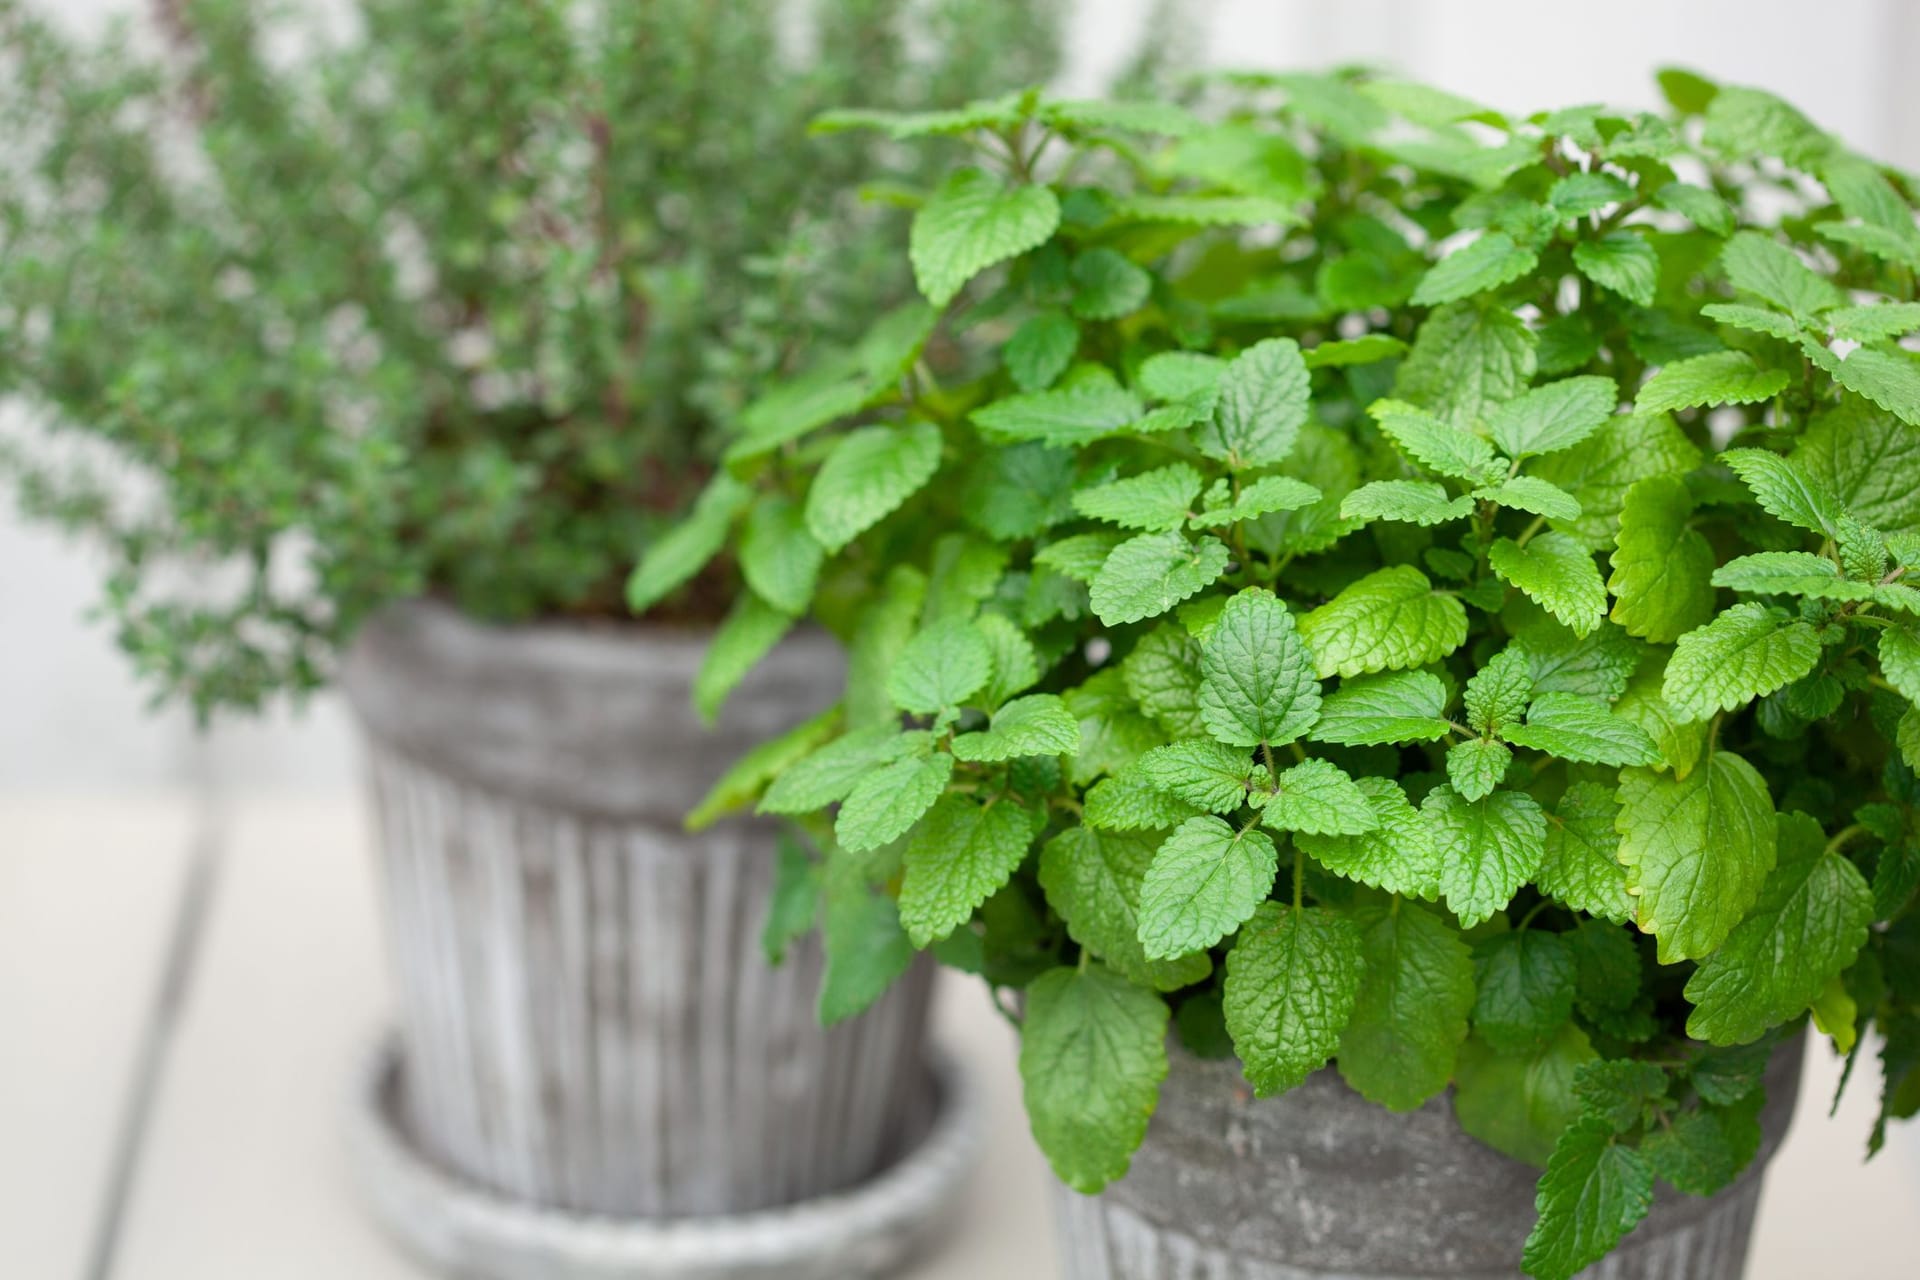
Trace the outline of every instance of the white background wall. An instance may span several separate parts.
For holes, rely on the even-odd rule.
[[[1782,93],[1866,151],[1920,168],[1920,97],[1909,89],[1910,68],[1920,61],[1920,0],[1609,0],[1601,5],[1554,0],[1190,0],[1193,20],[1206,25],[1205,58],[1214,65],[1283,67],[1351,60],[1384,63],[1502,108],[1524,110],[1595,100],[1653,106],[1652,68],[1677,61],[1724,79],[1760,84]],[[82,619],[96,592],[96,558],[41,528],[24,526],[0,495],[0,788],[78,789],[175,784],[203,765],[237,788],[266,784],[337,785],[351,774],[350,736],[336,703],[324,698],[302,718],[281,713],[260,724],[226,726],[196,753],[192,728],[180,713],[145,714],[146,694],[127,677],[106,633]],[[1079,0],[1069,85],[1090,92],[1124,56],[1149,0]],[[140,0],[37,0],[78,24],[135,8]]]

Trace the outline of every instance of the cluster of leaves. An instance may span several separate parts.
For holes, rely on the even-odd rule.
[[[948,114],[872,120],[899,135],[966,134],[980,162],[947,175],[914,216],[909,255],[927,304],[884,317],[867,340],[754,408],[698,514],[636,572],[643,596],[669,589],[731,538],[752,590],[713,645],[699,694],[706,706],[809,611],[848,639],[851,671],[843,705],[744,759],[695,818],[743,806],[794,817],[822,854],[789,857],[775,938],[820,918],[830,959],[821,1010],[840,1017],[872,998],[919,947],[1024,995],[1022,1067],[1033,1131],[1062,1180],[1089,1192],[1124,1174],[1168,1069],[1168,1024],[1195,1053],[1236,1053],[1256,1093],[1283,1091],[1330,1063],[1366,1099],[1404,1111],[1448,1089],[1467,1132],[1544,1168],[1526,1270],[1566,1278],[1605,1254],[1646,1213],[1657,1182],[1711,1194],[1755,1157],[1767,1059],[1808,1018],[1851,1055],[1871,1022],[1884,1038],[1885,1117],[1920,1109],[1920,485],[1914,187],[1843,148],[1774,96],[1668,72],[1669,115],[1573,109],[1516,120],[1431,88],[1359,76],[1238,78],[1211,111],[1007,98]],[[936,333],[963,355],[936,361]]]
[[[838,101],[911,108],[947,106],[1053,73],[1062,5],[1052,0],[874,0],[816,5],[805,22],[783,1],[364,0],[331,29],[253,0],[154,0],[151,24],[98,41],[69,36],[18,0],[0,0],[0,387],[77,446],[25,432],[0,444],[28,509],[99,537],[113,559],[107,602],[123,644],[160,689],[205,709],[309,687],[329,674],[335,649],[370,607],[431,590],[484,617],[619,612],[626,568],[708,475],[719,436],[751,385],[815,340],[848,336],[912,290],[906,267],[886,246],[898,210],[853,198],[861,177],[918,182],[952,159],[866,137],[808,141],[806,120]]]

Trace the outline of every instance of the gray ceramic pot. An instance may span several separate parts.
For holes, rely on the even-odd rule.
[[[1478,1143],[1461,1130],[1444,1095],[1410,1114],[1395,1115],[1364,1101],[1328,1069],[1278,1098],[1253,1100],[1234,1062],[1202,1061],[1176,1046],[1158,1110],[1128,1176],[1095,1198],[1056,1192],[1066,1280],[1516,1280],[1521,1244],[1533,1225],[1536,1170]],[[1740,1280],[1766,1163],[1786,1133],[1796,1102],[1805,1042],[1797,1038],[1778,1052],[1768,1069],[1763,1151],[1735,1185],[1709,1200],[1685,1197],[1663,1188],[1647,1218],[1613,1255],[1583,1274],[1596,1280]]]
[[[864,1017],[823,1031],[813,1009],[823,959],[811,939],[777,969],[767,967],[758,942],[773,878],[775,829],[758,820],[727,820],[695,836],[683,832],[682,815],[747,747],[834,702],[844,678],[838,647],[824,633],[800,634],[779,647],[734,695],[717,730],[697,722],[688,693],[707,635],[618,625],[482,626],[439,604],[417,603],[389,610],[364,629],[349,658],[344,686],[365,730],[401,1021],[400,1117],[418,1154],[470,1184],[511,1201],[578,1214],[659,1217],[736,1214],[804,1202],[861,1184],[925,1134],[937,1090],[927,1065],[925,1030],[932,971],[916,968]]]

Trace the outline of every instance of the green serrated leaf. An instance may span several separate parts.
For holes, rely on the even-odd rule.
[[[1721,264],[1734,287],[1766,301],[1807,323],[1823,312],[1844,303],[1841,293],[1829,280],[1813,271],[1794,251],[1758,231],[1747,230],[1732,236],[1722,250]]]
[[[762,952],[769,965],[777,967],[784,963],[789,948],[812,929],[819,912],[821,899],[821,873],[803,845],[789,833],[782,832],[776,846],[775,877],[761,934]]]
[[[1512,457],[1551,453],[1574,447],[1594,434],[1614,413],[1618,400],[1618,387],[1610,377],[1584,376],[1565,379],[1539,387],[1495,410],[1488,424],[1494,441]]]
[[[1206,954],[1195,954],[1171,961],[1149,961],[1138,939],[1138,913],[1141,884],[1158,842],[1151,837],[1071,827],[1049,840],[1042,851],[1037,875],[1051,907],[1066,923],[1068,935],[1130,981],[1162,991],[1177,990],[1205,979],[1213,967]],[[1113,783],[1108,779],[1094,789],[1094,794]]]
[[[1308,416],[1309,375],[1297,344],[1292,339],[1268,339],[1255,344],[1230,361],[1219,377],[1217,402],[1210,419],[1194,430],[1194,442],[1201,452],[1237,470],[1280,463],[1291,454]]]
[[[1742,304],[1713,304],[1702,308],[1702,314],[1723,324],[1749,332],[1766,334],[1788,342],[1799,342],[1803,331],[1800,323],[1791,316],[1769,309]]]
[[[1538,803],[1523,792],[1497,790],[1478,800],[1468,801],[1447,785],[1431,791],[1421,809],[1431,828],[1441,861],[1440,887],[1449,907],[1467,928],[1479,923],[1505,907],[1519,886],[1532,877],[1544,856],[1547,823]]]
[[[1609,1125],[1603,1120],[1578,1120],[1556,1143],[1535,1197],[1539,1218],[1525,1245],[1522,1266],[1537,1280],[1568,1280],[1604,1256],[1644,1218],[1652,1202],[1654,1175],[1651,1167],[1636,1149],[1618,1143]]]
[[[1576,521],[1581,515],[1581,505],[1570,494],[1549,482],[1532,476],[1521,475],[1507,479],[1497,485],[1474,489],[1472,496],[1511,509],[1524,511],[1559,521]]]
[[[1531,705],[1524,725],[1507,725],[1503,732],[1508,741],[1570,761],[1617,766],[1660,764],[1662,757],[1654,741],[1636,722],[1614,713],[1602,700],[1571,693],[1551,692],[1538,696]]]
[[[1489,549],[1489,564],[1496,573],[1582,637],[1598,627],[1607,614],[1607,590],[1592,555],[1578,541],[1566,534],[1548,531],[1535,537],[1523,546],[1510,538],[1498,538]]]
[[[745,753],[715,782],[697,806],[687,814],[683,824],[688,831],[700,832],[722,817],[744,810],[760,799],[765,810],[763,792],[799,768],[840,730],[844,717],[842,707],[836,705],[781,734],[760,743]],[[830,796],[802,811],[814,810],[838,796]]]
[[[1920,430],[1858,399],[1844,398],[1838,406],[1814,417],[1790,458],[1814,488],[1829,495],[1860,518],[1889,533],[1920,531],[1920,487],[1909,478],[1920,472]]]
[[[1071,304],[1073,314],[1082,319],[1096,321],[1114,321],[1131,314],[1145,305],[1151,293],[1153,280],[1147,271],[1113,248],[1097,247],[1081,253],[1073,262],[1072,277],[1075,288]]]
[[[1217,580],[1225,570],[1230,557],[1224,544],[1212,537],[1190,538],[1178,532],[1143,533],[1115,547],[1091,583],[1091,601],[1095,616],[1111,627],[1158,616]]]
[[[1510,401],[1524,391],[1536,368],[1536,337],[1521,320],[1504,307],[1451,304],[1436,310],[1422,323],[1411,352],[1400,367],[1394,393],[1450,422],[1467,426],[1483,418],[1493,406]]]
[[[727,699],[743,678],[774,648],[794,624],[794,618],[749,593],[742,593],[710,642],[692,685],[693,703],[702,719],[713,722]]]
[[[811,813],[845,798],[856,782],[873,769],[911,754],[922,754],[931,746],[931,735],[923,731],[903,733],[896,723],[856,728],[818,748],[785,769],[772,782],[758,807],[761,813],[797,815]]]
[[[1457,598],[1435,592],[1426,576],[1412,566],[1398,565],[1373,572],[1354,582],[1330,601],[1299,620],[1299,631],[1313,653],[1319,677],[1352,676],[1421,666],[1450,654],[1466,641],[1467,621],[1465,608]]]
[[[1903,337],[1920,330],[1920,303],[1907,302],[1838,308],[1825,314],[1822,318],[1835,339],[1869,344]]]
[[[1253,827],[1238,830],[1219,817],[1201,816],[1186,820],[1162,843],[1144,877],[1140,902],[1140,940],[1149,959],[1172,959],[1209,948],[1239,927],[1269,895],[1277,873],[1277,853],[1270,837]]]
[[[1178,529],[1185,523],[1201,491],[1201,476],[1187,464],[1178,463],[1074,493],[1073,506],[1083,515],[1131,529],[1161,532]]]
[[[1777,840],[1772,799],[1759,773],[1737,754],[1717,750],[1684,779],[1671,778],[1641,767],[1622,771],[1616,827],[1622,838],[1617,857],[1625,867],[1639,928],[1656,936],[1660,963],[1703,958],[1716,950],[1752,905],[1775,861]]]
[[[1338,1068],[1348,1085],[1370,1101],[1396,1111],[1410,1111],[1442,1091],[1451,1080],[1458,1051],[1467,1034],[1467,1015],[1475,1000],[1471,954],[1455,929],[1437,914],[1408,902],[1363,907],[1354,912],[1367,968],[1338,1047]]]
[[[1083,817],[1088,826],[1108,831],[1152,831],[1168,828],[1205,811],[1204,806],[1195,806],[1160,788],[1138,770],[1137,763],[1115,776],[1102,779],[1086,794]]]
[[[1483,938],[1474,949],[1477,995],[1471,1018],[1476,1032],[1495,1052],[1513,1054],[1538,1052],[1548,1046],[1573,1014],[1577,969],[1573,950],[1561,934],[1523,928]]]
[[[1721,711],[1733,711],[1810,673],[1818,663],[1821,650],[1817,631],[1808,623],[1753,601],[1732,605],[1707,625],[1681,637],[1667,665],[1662,695],[1677,714],[1692,720],[1705,720]]]
[[[1428,271],[1412,295],[1411,302],[1417,306],[1432,306],[1459,301],[1497,288],[1531,273],[1538,264],[1537,253],[1521,246],[1506,232],[1491,231],[1451,254]]]
[[[1633,901],[1627,891],[1626,873],[1616,857],[1621,839],[1615,825],[1620,806],[1611,787],[1581,780],[1570,785],[1549,819],[1545,853],[1533,880],[1538,889],[1565,905],[1621,925],[1634,916]]]
[[[1463,694],[1463,702],[1469,725],[1475,732],[1485,735],[1499,732],[1506,724],[1520,719],[1533,695],[1532,667],[1526,652],[1521,646],[1510,646],[1486,662],[1469,680]]]
[[[1235,746],[1284,745],[1310,731],[1319,713],[1320,690],[1311,655],[1300,637],[1290,611],[1271,592],[1250,588],[1230,598],[1202,648],[1200,711],[1210,733],[1220,742]]]
[[[1453,744],[1446,753],[1446,769],[1449,782],[1463,800],[1476,801],[1490,794],[1504,777],[1512,758],[1511,750],[1503,743],[1489,739],[1470,739]]]
[[[950,744],[954,756],[961,761],[996,762],[1027,756],[1049,756],[1074,753],[1079,747],[1079,723],[1056,694],[1036,694],[1011,700],[993,714],[988,730],[959,734]]]
[[[690,580],[719,552],[735,519],[750,503],[754,491],[723,470],[710,481],[685,519],[654,542],[633,571],[626,585],[627,606],[636,613],[645,612]]]
[[[1873,892],[1850,860],[1828,849],[1821,826],[1805,814],[1778,814],[1777,861],[1750,912],[1689,978],[1684,992],[1694,1008],[1687,1021],[1688,1035],[1720,1045],[1745,1044],[1804,1012],[1817,1001],[1830,979],[1851,965],[1866,939],[1874,914]]]
[[[1247,803],[1248,789],[1265,773],[1264,766],[1256,766],[1247,750],[1202,738],[1165,744],[1145,752],[1129,771],[1159,790],[1212,813],[1234,812]]]
[[[1274,781],[1275,793],[1262,809],[1262,822],[1270,828],[1313,835],[1359,835],[1379,829],[1382,823],[1368,796],[1347,773],[1327,760],[1308,759],[1281,772]]]
[[[1237,499],[1226,492],[1219,493],[1220,505],[1214,503],[1215,493],[1210,491],[1207,497],[1205,510],[1190,520],[1190,527],[1197,529],[1226,526],[1277,512],[1291,511],[1320,502],[1324,496],[1318,488],[1289,476],[1267,476],[1251,481],[1242,488]]]
[[[1717,405],[1758,403],[1771,399],[1787,387],[1791,376],[1783,369],[1762,369],[1748,354],[1730,351],[1697,356],[1667,364],[1641,388],[1635,402],[1636,413],[1649,414]]]
[[[1677,181],[1668,183],[1654,193],[1655,203],[1660,207],[1681,214],[1702,229],[1723,236],[1730,235],[1736,227],[1736,218],[1731,208],[1715,193],[1703,187]]]
[[[971,420],[992,439],[1007,441],[1034,441],[1059,447],[1085,444],[1127,429],[1141,417],[1143,407],[1138,397],[1107,375],[1069,381],[1050,389],[1005,397],[972,411]]]
[[[1461,1050],[1457,1064],[1454,1109],[1461,1126],[1468,1134],[1512,1157],[1537,1165],[1548,1161],[1556,1140],[1580,1113],[1580,1102],[1574,1086],[1580,1071],[1597,1057],[1585,1033],[1572,1023],[1563,1023],[1545,1047],[1519,1053],[1497,1053],[1479,1036],[1470,1037]]]
[[[936,306],[945,306],[969,281],[986,269],[1031,250],[1051,238],[1060,223],[1059,202],[1050,188],[1036,185],[1008,186],[983,170],[967,168],[954,171],[913,218],[909,254],[920,291]]]
[[[1476,482],[1489,477],[1497,460],[1493,448],[1486,440],[1406,402],[1394,400],[1381,400],[1371,405],[1368,411],[1403,455],[1431,471],[1444,475]]]
[[[1550,521],[1553,528],[1577,537],[1593,551],[1612,547],[1629,490],[1634,483],[1653,476],[1682,476],[1699,466],[1702,455],[1668,416],[1634,414],[1613,416],[1581,446],[1543,458],[1530,466],[1531,473],[1568,491],[1582,507],[1576,519]]]
[[[838,552],[860,534],[891,513],[924,486],[938,468],[942,441],[938,428],[927,422],[913,422],[897,427],[879,425],[860,428],[843,437],[821,465],[808,492],[805,509],[806,526],[827,552]]]
[[[1816,344],[1803,344],[1803,350],[1841,386],[1888,412],[1910,426],[1920,426],[1920,363],[1903,349],[1887,350],[1864,346],[1843,356]]]
[[[1660,269],[1659,257],[1646,238],[1634,230],[1620,229],[1607,233],[1596,240],[1585,240],[1576,245],[1573,254],[1575,265],[1586,278],[1639,306],[1651,306],[1655,301]]]
[[[1080,333],[1078,325],[1062,310],[1045,310],[1030,316],[1009,338],[1002,353],[1002,359],[1015,385],[1023,392],[1039,392],[1051,387],[1068,368],[1079,345]]]
[[[1345,679],[1337,690],[1323,697],[1320,718],[1310,735],[1313,740],[1350,746],[1362,746],[1430,741],[1445,736],[1449,727],[1443,713],[1447,698],[1446,689],[1438,677],[1427,671],[1409,671]]]
[[[944,794],[928,811],[903,851],[899,906],[901,922],[915,946],[923,948],[966,922],[986,899],[1005,885],[1024,859],[1036,830],[1036,816],[1011,799],[981,804],[966,794]]]
[[[1608,586],[1616,598],[1610,617],[1631,635],[1666,644],[1711,619],[1715,600],[1711,579],[1715,555],[1704,537],[1687,525],[1694,505],[1683,480],[1670,476],[1655,476],[1638,481],[1626,492]]]
[[[822,1025],[830,1026],[861,1013],[873,1004],[912,963],[915,951],[900,924],[895,900],[870,888],[853,860],[830,855],[823,881],[822,942],[825,960],[816,1010]]]
[[[1057,1177],[1076,1190],[1090,1195],[1123,1175],[1144,1135],[1168,1069],[1165,1039],[1170,1014],[1163,999],[1096,964],[1083,970],[1059,968],[1048,971],[1027,988],[1027,1005],[1021,1038],[1020,1065],[1026,1107],[1033,1135]]]
[[[972,623],[960,618],[948,618],[921,631],[906,644],[892,665],[885,688],[894,706],[916,715],[933,715],[947,709],[960,707],[986,684],[993,671],[993,652],[984,634]]]
[[[1474,510],[1473,498],[1469,496],[1450,497],[1444,487],[1437,483],[1411,480],[1385,480],[1370,483],[1348,494],[1341,502],[1340,515],[1346,519],[1367,521],[1388,520],[1430,526],[1470,516]]]
[[[1758,449],[1731,449],[1720,455],[1720,460],[1730,467],[1747,485],[1763,508],[1788,523],[1831,537],[1837,536],[1842,514],[1840,503],[1792,460]]]
[[[1849,581],[1842,577],[1840,566],[1829,559],[1809,552],[1783,552],[1761,552],[1736,558],[1715,570],[1711,579],[1713,585],[1727,587],[1746,594],[1799,596],[1824,599],[1863,600],[1874,598],[1874,584]]]
[[[781,612],[796,615],[805,611],[811,600],[825,552],[807,528],[801,505],[783,498],[771,497],[762,499],[749,513],[739,544],[739,557],[742,573],[752,591]]]
[[[1390,779],[1362,776],[1354,784],[1365,796],[1379,824],[1374,830],[1351,836],[1299,833],[1294,837],[1297,847],[1333,873],[1385,891],[1433,901],[1439,897],[1440,855],[1428,823],[1412,805],[1399,785]]]
[[[850,787],[836,819],[835,832],[841,847],[853,854],[881,848],[906,834],[938,801],[952,773],[953,757],[943,752],[925,756],[909,756],[866,772]]]
[[[1248,1080],[1258,1097],[1290,1089],[1327,1063],[1338,1046],[1355,1004],[1366,966],[1360,931],[1351,919],[1324,908],[1294,909],[1275,903],[1263,903],[1239,936],[1228,958],[1223,997],[1224,1018]]]

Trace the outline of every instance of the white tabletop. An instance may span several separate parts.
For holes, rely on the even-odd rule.
[[[349,1082],[387,1005],[366,832],[349,794],[247,796],[232,806],[224,866],[202,940],[200,959],[132,1180],[114,1280],[425,1280],[368,1225],[353,1197],[339,1135]],[[97,1227],[114,1144],[189,857],[192,809],[184,795],[0,797],[0,1085],[0,1272],[40,1280],[79,1280]],[[1898,1130],[1885,1155],[1864,1168],[1859,1158],[1873,1112],[1877,1073],[1866,1063],[1835,1120],[1824,1119],[1838,1067],[1822,1047],[1811,1059],[1799,1121],[1768,1178],[1751,1280],[1908,1277],[1920,1252],[1920,1132]],[[938,1028],[987,1086],[993,1122],[984,1165],[972,1182],[946,1246],[901,1280],[1043,1280],[1056,1274],[1044,1171],[1020,1112],[1012,1037],[973,981],[951,981],[943,994]]]

